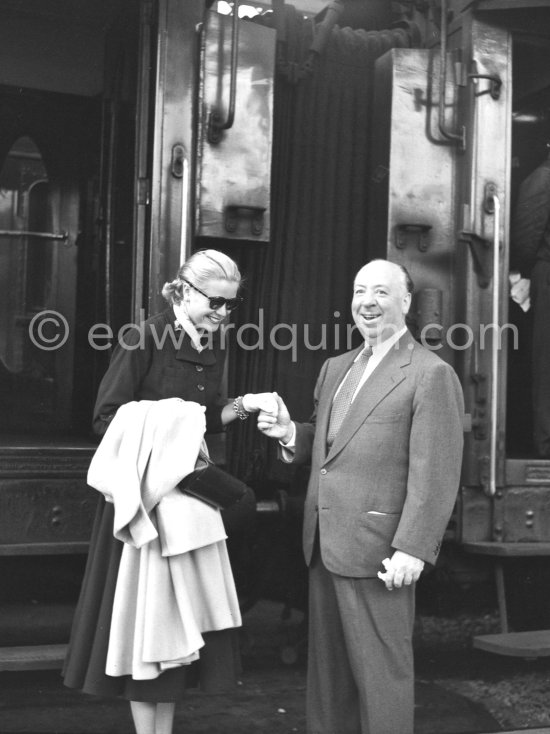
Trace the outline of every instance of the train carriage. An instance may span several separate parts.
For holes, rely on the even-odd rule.
[[[233,322],[226,381],[227,394],[277,389],[297,418],[307,419],[315,377],[324,358],[356,344],[347,303],[354,272],[371,257],[384,257],[407,266],[417,286],[409,328],[457,369],[466,399],[464,467],[457,504],[449,529],[447,562],[494,570],[503,634],[475,642],[495,652],[527,656],[550,650],[547,633],[523,629],[544,625],[548,603],[532,593],[530,616],[523,601],[539,579],[548,579],[550,462],[533,443],[533,308],[526,310],[526,274],[515,270],[514,214],[523,181],[547,158],[550,139],[550,0],[355,0],[237,3],[196,0],[4,0],[0,9],[0,373],[0,561],[9,582],[0,594],[0,669],[58,665],[82,571],[95,505],[94,492],[86,486],[86,470],[95,447],[89,426],[95,393],[115,341],[161,306],[160,288],[190,252],[211,245],[237,258],[246,276],[245,305]],[[298,527],[304,477],[278,464],[273,448],[247,424],[208,439],[216,459],[256,488],[259,512]],[[262,543],[269,547],[273,527],[261,525]],[[254,567],[256,594],[260,576],[268,570]],[[301,580],[291,588],[295,599],[301,596]]]

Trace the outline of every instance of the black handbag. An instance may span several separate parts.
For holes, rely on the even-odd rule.
[[[214,464],[208,461],[205,466],[194,471],[188,475],[177,485],[180,490],[220,509],[226,509],[237,503],[250,491],[246,484],[224,471]]]

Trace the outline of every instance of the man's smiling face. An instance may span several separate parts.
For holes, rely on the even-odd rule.
[[[411,295],[407,290],[405,276],[402,270],[396,265],[387,261],[377,260],[366,265],[358,272],[354,282],[353,297],[351,307],[353,318],[359,330],[366,342],[372,345],[382,342],[400,330],[405,326],[405,317],[410,307]]]

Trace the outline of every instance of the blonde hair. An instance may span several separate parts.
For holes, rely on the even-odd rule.
[[[240,286],[242,282],[242,277],[236,263],[230,257],[219,251],[211,249],[196,251],[192,256],[181,265],[174,280],[163,285],[162,296],[171,304],[182,302],[184,281],[188,281],[199,288],[204,287],[209,280],[225,280],[236,283]]]

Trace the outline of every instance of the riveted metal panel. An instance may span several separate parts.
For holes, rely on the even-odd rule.
[[[437,352],[453,364],[454,355],[441,338],[454,322],[454,275],[455,271],[454,202],[455,150],[441,143],[437,127],[438,84],[440,63],[439,52],[416,49],[393,49],[378,60],[376,66],[375,125],[374,166],[371,226],[378,230],[371,239],[385,244],[386,250],[381,255],[408,268],[415,285],[416,296],[410,311],[410,327],[422,338],[429,334],[440,337],[433,345]],[[449,127],[453,126],[454,103],[457,91],[452,83],[453,75],[449,72],[446,90],[446,120]],[[427,312],[432,325],[425,323]]]
[[[231,49],[232,37],[231,18],[211,12],[208,16],[203,39],[202,92],[200,113],[197,195],[197,235],[267,242],[270,237],[270,193],[275,47],[275,31],[246,21],[239,21],[234,122],[229,128],[221,132],[219,141],[213,142],[209,138],[208,129],[212,113],[217,113],[225,121],[229,112],[231,78]]]
[[[503,495],[503,541],[508,542],[539,542],[550,541],[550,493],[547,487],[509,487]]]
[[[0,481],[0,546],[42,543],[63,543],[89,540],[94,513],[98,497],[97,493],[86,487],[85,480],[71,479],[47,479],[38,477],[34,479],[12,479]]]
[[[46,553],[60,553],[83,552],[90,537],[92,524],[99,493],[91,489],[86,482],[86,474],[95,445],[36,446],[30,444],[0,447],[0,555],[24,555]]]

